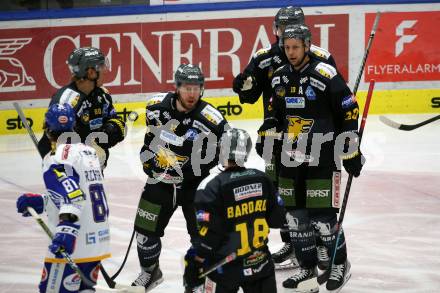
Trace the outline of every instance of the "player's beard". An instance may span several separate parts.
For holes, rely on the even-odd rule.
[[[188,112],[194,109],[196,106],[199,98],[195,97],[196,98],[187,99],[191,101],[189,102],[185,101],[180,97],[179,96],[178,102],[182,107],[183,108],[184,108],[186,112]]]

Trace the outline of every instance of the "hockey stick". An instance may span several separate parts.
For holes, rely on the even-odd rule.
[[[140,287],[122,286],[120,287],[116,284],[117,287],[109,288],[103,288],[99,286],[87,278],[82,272],[78,266],[67,252],[64,251],[64,249],[60,249],[60,253],[66,261],[69,266],[78,274],[81,279],[86,285],[90,287],[99,288],[100,290],[104,290],[112,292],[139,293],[143,293],[145,289],[141,286],[140,289],[136,289]],[[51,240],[54,236],[50,229],[41,217],[32,207],[27,207],[27,210],[31,215],[37,222]]]
[[[361,64],[359,72],[357,76],[353,90],[353,95],[356,95],[364,69],[369,53],[371,46],[375,36],[379,21],[381,13],[378,11],[376,14],[375,20],[372,29],[370,33],[369,39],[364,54]],[[330,266],[322,275],[318,276],[318,282],[320,285],[324,283],[328,280],[330,274],[331,266]],[[344,200],[345,202],[345,197],[347,194],[347,188],[350,189],[352,178],[351,174],[348,179],[350,180],[347,183],[346,191],[344,195]],[[335,246],[335,252],[337,247],[338,246]],[[339,238],[339,231],[338,233],[338,240]],[[370,86],[371,88],[371,84],[370,82]],[[364,109],[364,113],[365,115],[365,111]]]
[[[353,94],[356,95],[364,69],[369,53],[371,46],[375,36],[379,21],[381,13],[378,11],[376,14],[375,20],[372,29],[370,33],[369,39],[364,54],[359,73],[358,74],[353,90]]]
[[[124,289],[126,291],[119,291],[122,292],[135,293],[140,292],[144,292],[145,287],[133,286],[129,286],[117,284],[113,281],[115,277],[112,280],[102,265],[100,265],[100,270],[107,284],[110,288]],[[29,126],[23,111],[17,102],[14,102],[13,105],[17,112],[23,124],[35,146],[36,147],[38,152],[39,152],[38,147],[38,141],[31,127]],[[50,232],[50,230],[46,231],[45,229],[46,232]],[[43,220],[40,217],[41,221]]]
[[[80,276],[82,282],[84,282],[87,286],[91,287],[95,287],[96,284],[90,280],[86,277],[84,275],[77,265],[68,253],[64,251],[64,248],[60,248],[59,252],[63,257],[66,261],[69,266]],[[34,218],[44,231],[51,240],[55,237],[54,236],[47,225],[44,221],[40,216],[32,207],[27,207],[27,210],[31,215]]]
[[[125,265],[126,262],[129,254],[134,237],[135,233],[135,230],[133,230],[129,244],[123,261],[120,267],[116,273],[109,279],[113,280],[116,279],[116,278],[120,273]]]
[[[334,263],[336,254],[342,229],[342,224],[344,219],[350,191],[353,179],[353,175],[351,173],[348,178],[344,195],[342,204],[339,215],[339,218],[334,229],[336,235],[337,235],[336,239],[335,246],[332,252],[331,262],[329,267],[323,275],[318,276],[318,282],[320,285],[327,281],[330,275],[331,270]],[[371,80],[370,83],[367,96],[363,113],[361,123],[359,130],[359,147],[361,142],[367,118],[373,91],[374,90],[375,80]]]
[[[440,114],[429,119],[413,125],[402,124],[395,122],[384,116],[379,116],[379,120],[385,124],[393,128],[406,131],[410,131],[418,128],[435,121],[440,119]]]
[[[33,131],[30,126],[29,126],[25,115],[21,108],[17,102],[14,102],[13,105],[17,112],[24,126],[32,140],[34,144],[38,151],[38,141]]]
[[[207,276],[207,275],[221,267],[226,264],[236,259],[237,258],[237,254],[234,252],[227,256],[222,260],[213,265],[202,272],[199,276],[199,278],[203,278]]]

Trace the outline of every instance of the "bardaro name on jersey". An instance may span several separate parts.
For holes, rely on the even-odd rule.
[[[261,199],[259,200],[246,202],[239,204],[227,207],[227,217],[228,219],[233,218],[237,218],[242,216],[249,215],[255,212],[265,212],[266,210],[266,199],[262,200]]]

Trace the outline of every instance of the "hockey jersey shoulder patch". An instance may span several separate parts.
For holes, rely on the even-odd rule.
[[[257,50],[253,56],[255,58],[256,58],[264,54],[268,54],[266,53],[270,52],[271,48],[270,46],[265,48],[259,49],[258,52]]]
[[[77,104],[80,98],[80,93],[77,92],[67,87],[61,95],[59,100],[59,104],[62,104],[67,103],[74,108]]]
[[[315,70],[317,72],[322,76],[328,79],[332,79],[333,77],[337,75],[337,73],[336,69],[332,66],[323,62],[320,62],[320,63],[316,65]]]
[[[215,125],[219,125],[224,119],[221,113],[211,105],[207,104],[200,113],[204,117],[210,122]]]
[[[158,104],[163,101],[163,100],[168,93],[159,93],[152,96],[152,97],[147,99],[147,103],[146,105],[147,107],[150,106],[157,104]]]
[[[310,48],[310,52],[315,55],[322,58],[327,59],[331,56],[330,52],[320,47],[316,46],[312,44]]]

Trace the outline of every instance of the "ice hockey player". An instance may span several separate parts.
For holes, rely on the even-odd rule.
[[[303,11],[300,7],[289,6],[280,9],[276,15],[273,24],[273,30],[276,40],[270,47],[258,50],[242,73],[238,74],[235,78],[233,84],[233,89],[239,96],[241,103],[256,103],[262,94],[263,99],[264,118],[269,117],[271,109],[270,102],[272,89],[271,84],[272,76],[274,71],[288,62],[283,49],[280,46],[279,38],[287,25],[302,24],[306,21]],[[272,255],[276,269],[294,268],[298,265],[294,255],[294,251],[289,233],[284,231],[287,228],[283,228],[280,233],[284,246],[277,252]],[[310,47],[308,54],[310,58],[322,61],[336,67],[333,56],[326,50],[312,44]],[[267,159],[265,168],[268,175],[272,177],[277,187],[277,182],[279,167],[276,163],[281,159],[273,157]],[[324,270],[327,268],[329,259],[325,247],[318,245],[318,252],[320,268]],[[257,152],[261,155],[263,150],[257,149]],[[275,148],[279,146],[275,142]],[[263,132],[259,131],[260,135]]]
[[[359,109],[355,98],[341,76],[334,67],[323,62],[311,59],[307,53],[311,42],[311,34],[307,26],[303,25],[287,26],[283,33],[281,41],[289,63],[275,71],[271,82],[273,99],[273,118],[264,120],[267,125],[262,129],[268,129],[274,126],[284,132],[279,178],[278,177],[280,195],[283,199],[287,210],[287,223],[291,233],[296,255],[301,268],[294,275],[283,282],[283,287],[294,289],[294,292],[318,292],[319,288],[316,279],[316,270],[317,260],[315,238],[315,232],[319,235],[322,242],[331,253],[334,248],[335,240],[334,229],[337,219],[336,215],[339,205],[340,167],[342,159],[345,170],[356,177],[360,174],[363,159],[355,135],[358,128]],[[325,287],[331,292],[338,292],[350,276],[350,263],[348,262],[344,234],[342,233],[329,279]],[[290,164],[293,159],[294,165]]]
[[[233,128],[225,132],[220,142],[220,159],[224,169],[221,173],[208,176],[198,187],[195,199],[196,212],[199,229],[198,239],[188,251],[185,257],[185,266],[184,281],[186,292],[198,292],[205,282],[205,292],[222,293],[238,292],[240,286],[245,293],[264,293],[277,291],[273,261],[267,246],[269,228],[280,228],[284,221],[285,212],[280,199],[271,179],[264,173],[255,169],[249,169],[244,166],[252,147],[252,142],[249,135],[245,130]],[[219,269],[209,274],[206,280],[199,278],[200,270],[219,261],[234,252],[238,255],[236,259],[224,265]]]
[[[43,177],[48,194],[25,193],[17,199],[17,210],[24,216],[31,216],[26,208],[31,207],[39,214],[46,213],[51,226],[56,227],[53,231],[54,237],[46,254],[42,276],[39,286],[39,292],[55,292],[64,293],[77,292],[86,293],[95,292],[95,290],[83,283],[79,277],[66,262],[59,252],[61,248],[70,255],[86,277],[96,284],[101,260],[110,257],[109,248],[110,234],[108,220],[109,212],[103,185],[103,177],[98,158],[94,149],[81,143],[73,144],[64,144],[59,137],[64,133],[74,131],[75,120],[75,112],[68,103],[63,104],[52,104],[45,115],[45,134],[56,147],[43,158]]]
[[[76,126],[75,130],[79,135],[83,143],[92,132],[103,132],[107,137],[107,141],[95,139],[91,144],[97,151],[102,167],[105,167],[109,154],[109,149],[124,139],[125,133],[125,123],[122,119],[118,117],[113,105],[112,98],[107,89],[103,87],[104,77],[108,67],[107,62],[105,57],[99,49],[91,47],[76,48],[69,56],[67,62],[72,78],[71,82],[57,91],[51,99],[50,105],[67,103],[75,110]],[[38,145],[40,154],[43,158],[51,149],[51,145],[47,137],[44,134]]]
[[[227,122],[220,112],[210,104],[201,100],[204,89],[204,77],[199,67],[191,64],[181,64],[175,73],[176,92],[156,94],[147,102],[146,113],[147,130],[143,146],[141,150],[141,159],[144,171],[149,177],[146,183],[139,203],[135,220],[135,229],[137,236],[138,255],[141,267],[141,272],[138,278],[134,281],[132,285],[143,286],[149,291],[162,281],[162,274],[159,267],[159,257],[161,250],[161,238],[170,219],[177,207],[181,206],[186,220],[187,230],[191,238],[197,235],[197,225],[193,202],[197,186],[209,173],[210,169],[218,164],[217,145],[221,135],[228,126]],[[202,164],[200,158],[206,159]],[[206,140],[204,145],[199,143]]]
[[[283,50],[279,45],[279,39],[283,32],[286,25],[304,24],[305,18],[303,11],[300,7],[289,6],[280,9],[276,15],[273,24],[273,32],[276,37],[276,41],[269,47],[258,50],[244,70],[233,79],[233,89],[239,96],[241,103],[256,103],[262,94],[263,97],[264,117],[267,117],[270,112],[269,102],[271,95],[271,86],[270,84],[274,71],[288,62]],[[316,58],[333,66],[336,66],[333,56],[326,50],[315,45],[311,45],[309,53],[311,57]]]

